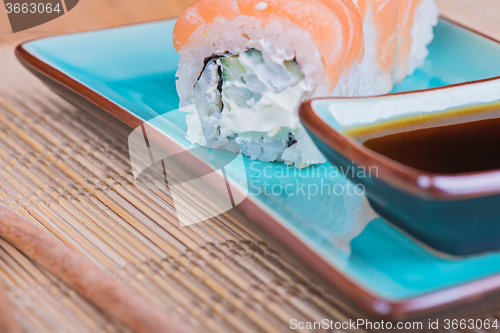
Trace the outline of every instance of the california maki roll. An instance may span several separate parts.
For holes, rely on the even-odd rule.
[[[393,85],[422,64],[427,52],[427,44],[432,40],[432,26],[436,24],[438,13],[433,0],[202,0],[195,3],[180,16],[175,26],[173,40],[180,57],[177,85],[181,108],[187,111],[188,139],[193,143],[212,148],[244,153],[251,158],[267,162],[278,161],[298,168],[326,161],[307,134],[299,121],[298,108],[303,101],[314,97],[375,95],[389,92]]]

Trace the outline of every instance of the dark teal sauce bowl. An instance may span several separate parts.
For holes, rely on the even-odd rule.
[[[500,117],[500,78],[492,79],[421,91],[395,94],[366,98],[337,98],[317,99],[303,103],[299,112],[302,123],[320,150],[331,163],[341,169],[355,168],[356,172],[347,172],[346,176],[353,182],[362,186],[373,209],[385,219],[427,245],[439,251],[454,255],[468,255],[500,249],[500,170],[489,170],[478,172],[443,174],[427,172],[405,165],[367,148],[362,143],[369,138],[411,130],[456,124]]]

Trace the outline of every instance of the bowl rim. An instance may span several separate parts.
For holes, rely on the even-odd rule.
[[[434,200],[459,200],[476,198],[500,194],[500,169],[454,174],[436,173],[423,171],[403,164],[370,149],[362,145],[347,135],[341,133],[326,122],[314,109],[313,102],[320,101],[381,99],[404,95],[417,95],[426,93],[430,91],[444,91],[469,85],[477,85],[487,82],[500,81],[500,76],[491,78],[420,90],[364,97],[331,97],[310,99],[302,103],[299,109],[299,116],[305,128],[329,148],[337,152],[354,164],[367,170],[371,167],[377,167],[377,178],[391,187],[422,198]]]

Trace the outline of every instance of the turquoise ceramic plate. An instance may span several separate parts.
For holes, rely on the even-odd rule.
[[[445,258],[429,251],[407,236],[386,223],[372,212],[362,195],[341,174],[351,170],[339,170],[329,164],[298,170],[276,163],[257,162],[244,158],[245,167],[232,169],[227,172],[231,184],[242,187],[248,184],[249,196],[240,206],[242,211],[286,246],[315,271],[355,303],[371,314],[395,318],[404,318],[439,308],[454,306],[474,299],[478,299],[500,289],[500,252],[468,257]],[[186,147],[190,146],[184,135],[186,129],[184,113],[175,110],[179,104],[174,82],[178,58],[171,41],[174,19],[104,30],[52,37],[25,43],[17,48],[17,54],[22,63],[63,96],[80,105],[107,111],[131,127],[135,127],[160,115],[167,121],[157,125],[165,140]],[[487,78],[500,75],[500,44],[445,20],[440,20],[425,66],[396,87],[395,91],[423,89]],[[205,166],[208,161],[198,156],[193,162]]]

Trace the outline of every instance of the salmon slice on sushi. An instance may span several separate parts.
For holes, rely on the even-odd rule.
[[[360,61],[351,68],[351,72],[340,81],[333,95],[336,96],[365,96],[382,94],[391,91],[393,84],[392,75],[393,61],[396,51],[397,43],[396,36],[396,31],[398,19],[398,0],[355,0],[354,2],[362,19],[363,53]]]
[[[394,82],[400,82],[407,76],[413,74],[415,70],[423,65],[428,53],[427,45],[431,42],[434,36],[432,28],[437,24],[438,18],[438,9],[434,0],[399,0],[398,6],[399,12],[397,31],[397,39],[398,43],[396,57],[393,67],[393,78]]]

